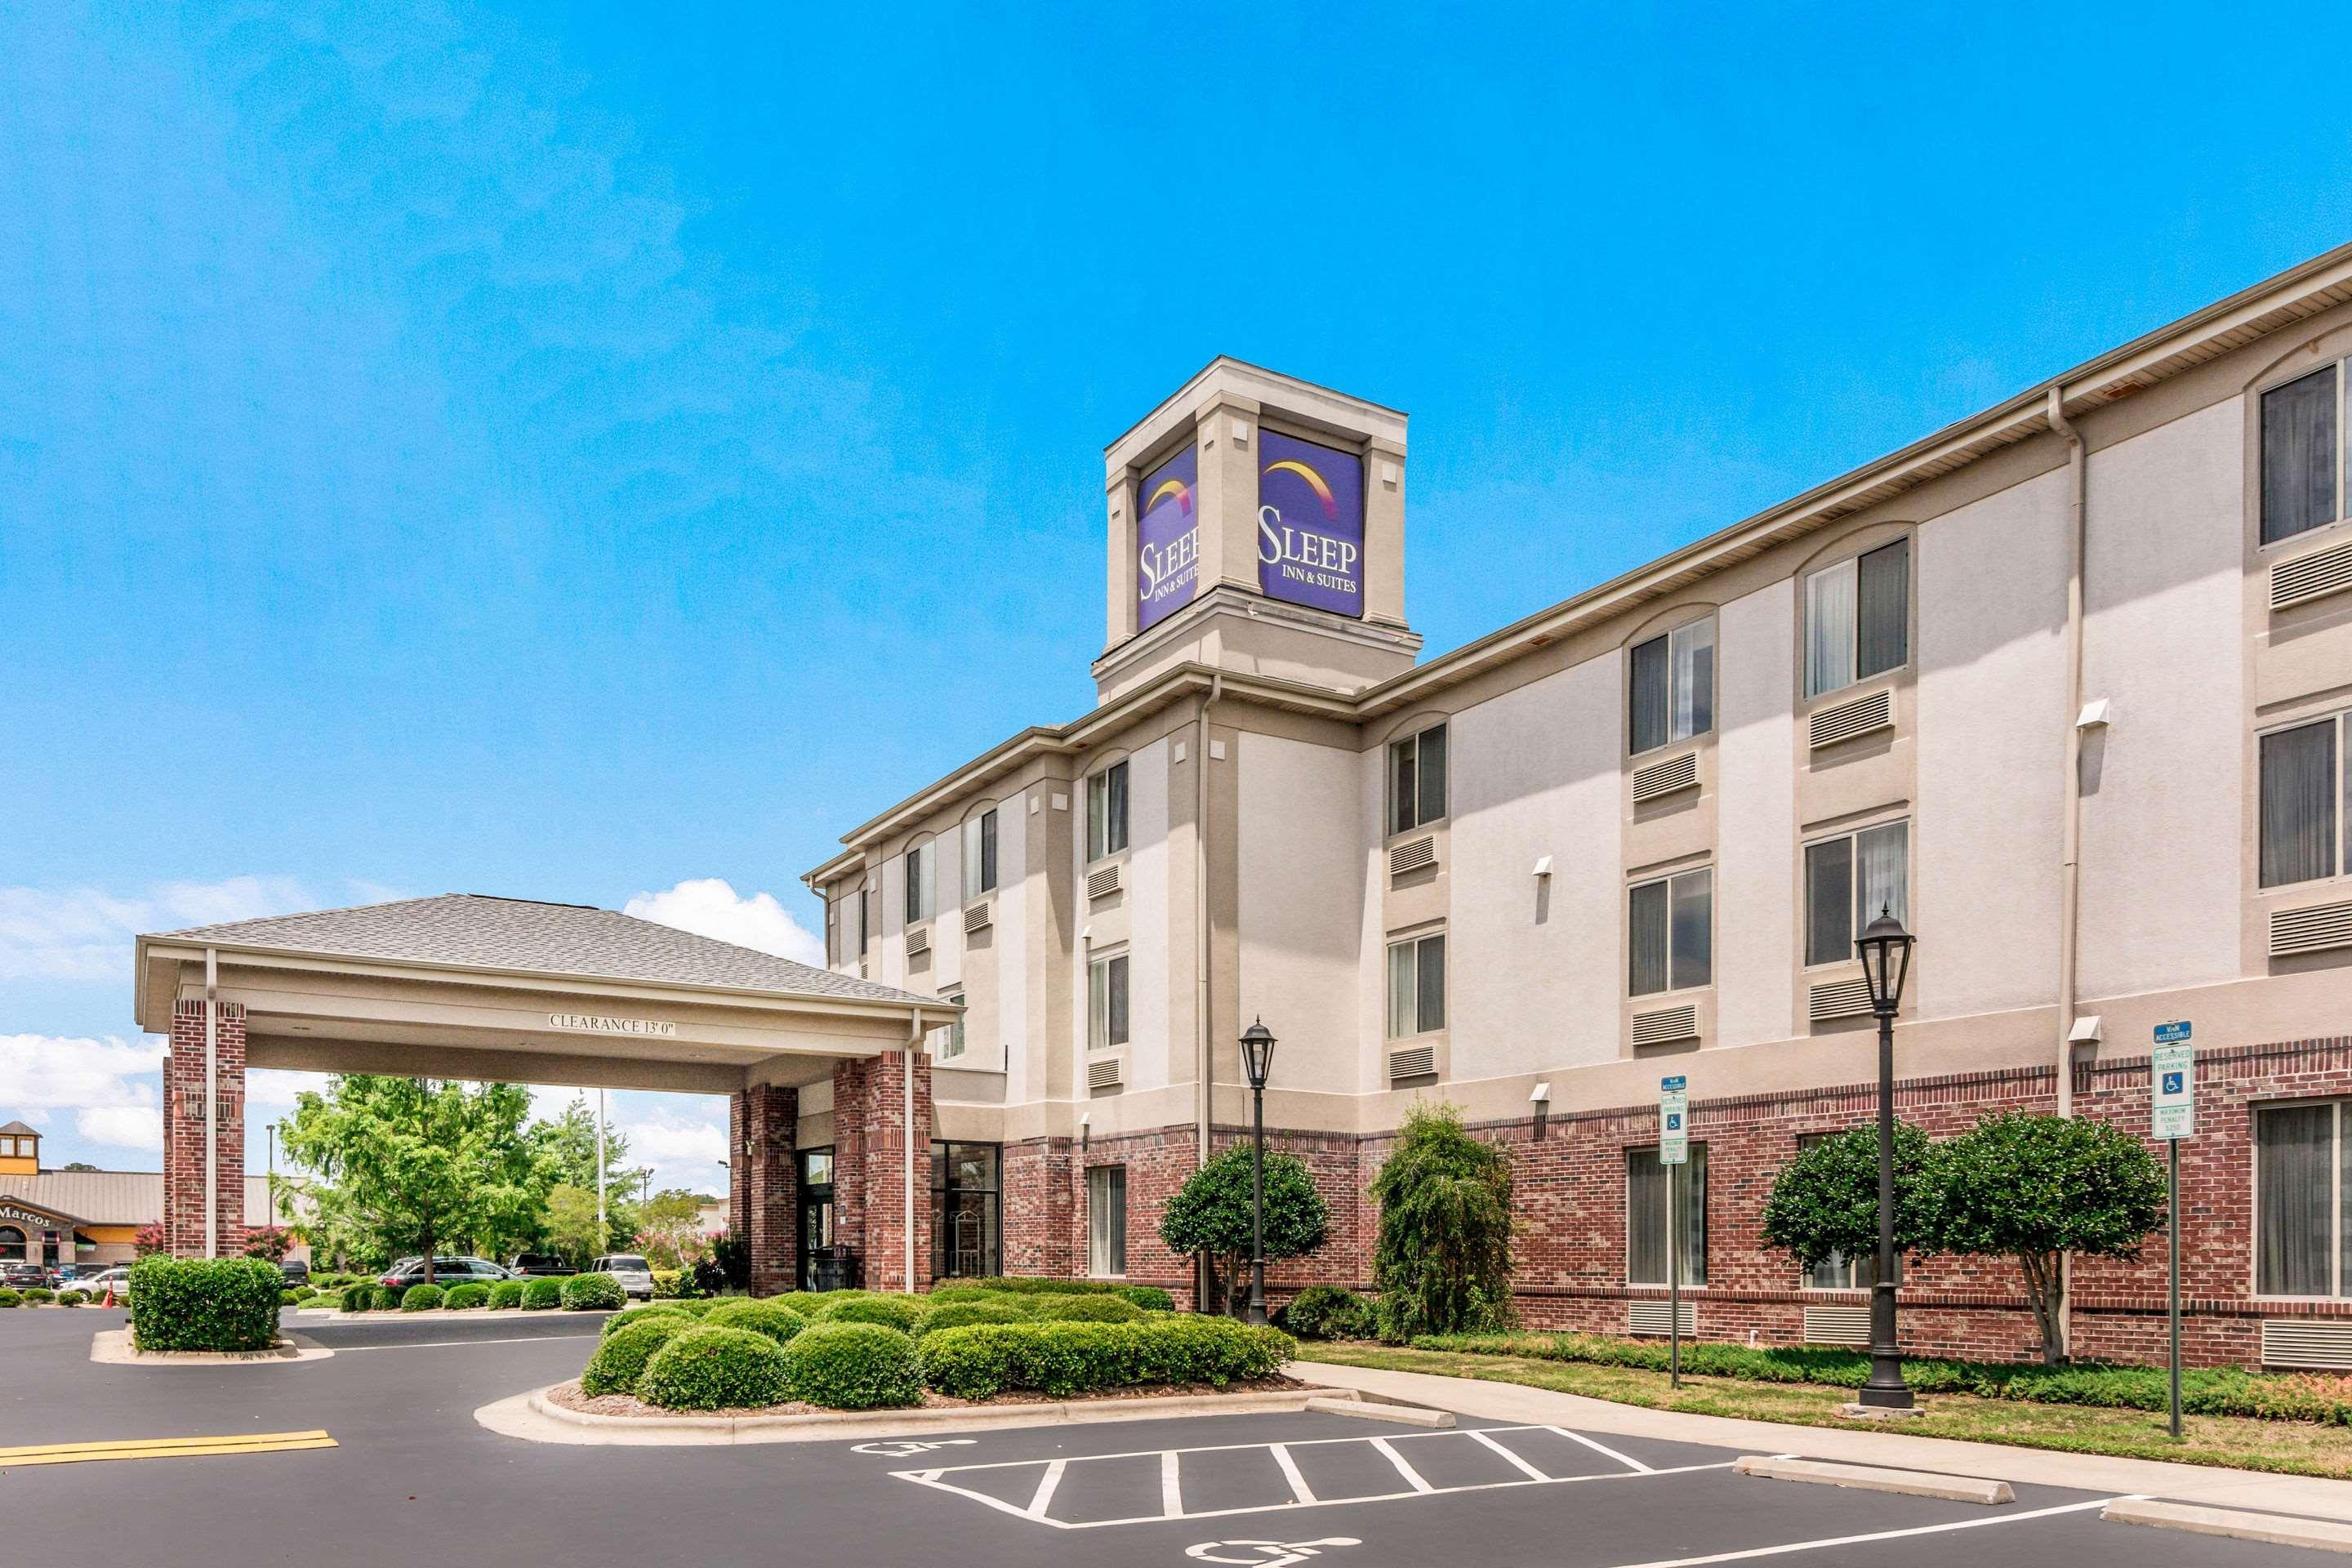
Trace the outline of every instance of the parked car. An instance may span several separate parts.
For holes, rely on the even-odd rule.
[[[306,1260],[288,1258],[278,1264],[286,1287],[292,1288],[309,1284],[310,1278],[310,1265]]]
[[[74,1280],[74,1288],[86,1290],[93,1301],[103,1300],[110,1290],[118,1301],[127,1299],[131,1291],[130,1278],[131,1270],[128,1265],[117,1265]]]
[[[54,1279],[48,1268],[37,1263],[9,1262],[0,1265],[0,1287],[16,1289],[50,1287]]]
[[[654,1284],[649,1262],[644,1257],[636,1255],[606,1255],[594,1259],[588,1271],[609,1273],[620,1285],[628,1297],[652,1300],[654,1294]]]
[[[433,1260],[433,1283],[445,1288],[469,1282],[491,1283],[509,1278],[508,1271],[497,1264],[474,1256],[437,1257]],[[423,1258],[399,1259],[378,1281],[385,1288],[398,1289],[426,1282]]]
[[[510,1277],[520,1278],[568,1277],[578,1271],[565,1259],[554,1254],[521,1253],[515,1256],[507,1266]]]

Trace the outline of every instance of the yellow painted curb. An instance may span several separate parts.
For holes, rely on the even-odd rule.
[[[131,1439],[0,1448],[0,1468],[92,1461],[216,1456],[334,1447],[338,1443],[323,1429],[301,1432],[253,1434],[193,1437]]]

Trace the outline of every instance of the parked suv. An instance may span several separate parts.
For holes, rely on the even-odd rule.
[[[0,1288],[19,1289],[49,1287],[53,1277],[44,1265],[26,1262],[0,1263]]]
[[[288,1258],[278,1264],[285,1285],[289,1289],[309,1284],[310,1278],[310,1267],[307,1260]]]
[[[621,1286],[627,1297],[652,1300],[654,1294],[654,1284],[649,1262],[640,1255],[606,1255],[593,1259],[589,1271],[609,1273]]]
[[[499,1265],[479,1258],[468,1257],[437,1257],[433,1259],[434,1283],[445,1289],[467,1282],[492,1283],[510,1277]],[[424,1260],[419,1257],[399,1260],[381,1277],[380,1284],[388,1289],[404,1290],[409,1287],[425,1282]]]
[[[562,1257],[551,1254],[522,1253],[515,1256],[507,1266],[509,1276],[520,1278],[568,1277],[578,1271]]]

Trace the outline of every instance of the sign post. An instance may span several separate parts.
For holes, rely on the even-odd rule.
[[[1676,1204],[1680,1168],[1688,1159],[1687,1088],[1685,1075],[1674,1075],[1662,1079],[1659,1120],[1659,1157],[1666,1176],[1666,1261],[1669,1287],[1670,1387],[1679,1389],[1680,1291],[1679,1219]]]
[[[2169,1360],[2169,1431],[2176,1440],[2182,1436],[2180,1321],[2180,1291],[2179,1146],[2195,1130],[2195,1065],[2190,1024],[2185,1020],[2157,1025],[2151,1058],[2153,1136],[2168,1143],[2169,1290],[2168,1295]]]

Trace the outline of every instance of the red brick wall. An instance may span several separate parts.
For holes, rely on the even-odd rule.
[[[205,1001],[175,1001],[171,1049],[163,1069],[164,1131],[165,1238],[172,1254],[183,1257],[205,1256],[205,1121],[203,1109],[205,1073]],[[221,1002],[215,1031],[215,1089],[217,1093],[216,1229],[219,1256],[240,1256],[244,1247],[244,1121],[246,1019],[243,1005]]]
[[[892,1051],[877,1058],[836,1063],[834,1080],[836,1228],[842,1241],[858,1250],[866,1288],[879,1290],[922,1289],[928,1285],[931,1265],[929,1159],[932,1123],[931,1064],[927,1053]],[[913,1067],[913,1219],[914,1278],[908,1280],[905,1265],[908,1127],[906,1114],[908,1058]]]
[[[795,1140],[799,1094],[794,1089],[756,1084],[730,1097],[730,1230],[750,1248],[751,1294],[764,1296],[790,1290],[797,1286]]]

